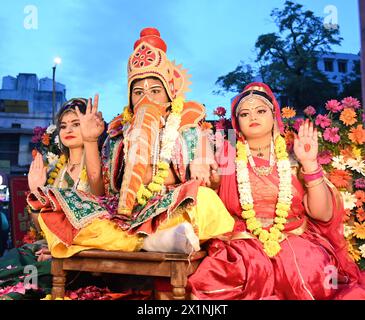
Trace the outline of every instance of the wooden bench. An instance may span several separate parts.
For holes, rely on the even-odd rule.
[[[187,277],[195,271],[202,260],[206,255],[206,251],[201,251],[195,252],[191,255],[176,253],[140,252],[128,252],[95,250],[86,250],[68,258],[52,258],[51,272],[53,276],[52,298],[54,299],[58,297],[63,298],[65,293],[65,287],[67,271],[78,271],[102,273],[125,274],[132,275],[151,276],[168,277],[172,286],[172,291],[173,299],[178,300],[184,300],[186,293]]]

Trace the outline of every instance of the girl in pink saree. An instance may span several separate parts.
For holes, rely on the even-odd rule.
[[[340,195],[325,177],[321,168],[317,163],[318,144],[316,131],[310,123],[303,123],[295,140],[294,150],[297,162],[288,158],[284,141],[281,137],[283,130],[278,103],[269,87],[262,83],[251,83],[232,102],[232,123],[238,139],[236,148],[226,142],[221,154],[231,155],[227,161],[220,161],[222,178],[218,194],[235,220],[234,230],[219,239],[211,239],[207,250],[209,254],[189,280],[193,298],[201,299],[365,299],[365,277],[348,255],[346,243],[343,234],[342,216],[344,211]]]

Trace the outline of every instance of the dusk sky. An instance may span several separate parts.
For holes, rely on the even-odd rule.
[[[187,99],[198,101],[205,104],[208,110],[208,119],[214,119],[212,112],[217,106],[229,106],[231,93],[224,96],[213,95],[212,91],[216,89],[215,82],[218,77],[234,70],[241,60],[252,64],[255,58],[254,46],[258,35],[278,31],[270,17],[270,13],[273,8],[282,7],[286,0],[159,0],[155,1],[97,0],[0,0],[0,77],[9,75],[16,76],[20,73],[36,73],[39,78],[47,77],[52,78],[53,59],[57,56],[62,57],[62,64],[57,67],[56,80],[66,85],[66,97],[90,97],[96,93],[100,93],[100,109],[108,122],[123,109],[127,102],[126,64],[134,43],[139,37],[140,30],[145,27],[157,27],[168,46],[168,57],[187,68],[192,77],[191,92],[187,94]],[[358,54],[360,47],[360,32],[357,0],[303,0],[298,2],[325,19],[325,8],[329,5],[336,6],[341,35],[344,39],[341,46],[332,48],[337,52]],[[38,10],[37,29],[27,29],[23,24],[28,14],[23,12],[27,5],[32,5]]]

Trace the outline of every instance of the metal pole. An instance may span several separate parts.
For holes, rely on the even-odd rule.
[[[359,0],[359,4],[360,24],[361,44],[361,77],[362,97],[362,102],[365,113],[365,0]]]
[[[55,83],[55,79],[56,65],[54,65],[52,69],[53,69],[53,83],[52,100],[52,124],[55,124],[55,112],[56,96]]]

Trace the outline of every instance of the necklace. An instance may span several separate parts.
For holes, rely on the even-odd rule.
[[[261,151],[266,150],[271,147],[271,143],[263,147],[260,147],[256,148],[250,147],[250,150],[257,151],[258,151],[257,156],[258,157],[263,158],[264,156],[263,152]]]
[[[250,148],[247,142],[245,142],[246,151],[248,160],[252,169],[257,176],[267,176],[271,174],[274,166],[275,164],[275,157],[274,153],[275,153],[273,141],[271,141],[270,145],[264,148],[271,147],[269,161],[269,167],[265,166],[263,166],[257,167],[252,156],[250,149],[255,150],[251,148]]]
[[[236,175],[237,179],[240,202],[242,209],[242,218],[245,220],[247,229],[256,236],[263,246],[264,251],[270,258],[275,256],[281,251],[280,241],[283,237],[282,232],[284,229],[292,202],[291,181],[291,168],[286,149],[286,144],[284,138],[278,136],[275,141],[275,153],[278,160],[277,165],[280,182],[279,183],[278,201],[276,205],[274,224],[269,230],[264,229],[262,224],[256,217],[256,213],[254,208],[254,204],[247,164],[249,157],[246,151],[249,150],[246,142],[246,146],[240,141],[237,142]]]

